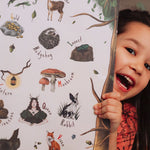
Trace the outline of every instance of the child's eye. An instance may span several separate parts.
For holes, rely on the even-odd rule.
[[[133,55],[136,55],[135,51],[133,49],[129,48],[126,47],[126,50]]]
[[[146,63],[144,65],[146,68],[147,69],[150,71],[150,65]]]

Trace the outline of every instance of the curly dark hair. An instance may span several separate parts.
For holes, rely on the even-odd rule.
[[[150,26],[150,15],[147,11],[143,11],[135,10],[126,9],[124,10],[123,10],[119,12],[118,23],[118,34],[123,33],[125,30],[125,26],[129,23],[134,21],[142,23],[148,26]]]
[[[138,129],[134,143],[132,150],[150,150],[150,118],[149,120],[150,114],[150,108],[149,110],[150,102],[150,80],[149,82],[145,89],[140,93],[134,97],[128,100],[123,101],[123,105],[125,103],[131,103],[136,106],[138,119],[137,121],[138,123]],[[125,9],[126,10],[122,10],[119,12],[118,23],[118,34],[124,33],[126,29],[126,25],[131,22],[139,22],[144,24],[150,27],[150,14],[146,11],[135,10]]]

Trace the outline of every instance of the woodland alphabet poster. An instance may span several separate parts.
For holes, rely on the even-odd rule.
[[[59,1],[51,0],[6,0],[0,2],[0,49],[1,53],[0,58],[0,150],[55,150],[72,150],[96,149],[95,143],[100,135],[95,135],[95,131],[88,132],[96,126],[96,117],[93,113],[93,106],[97,101],[101,94],[106,78],[109,82],[109,86],[105,84],[105,90],[111,90],[113,81],[113,63],[108,73],[109,64],[111,55],[111,63],[114,62],[116,30],[117,28],[117,15],[118,9],[117,0],[63,0]],[[105,136],[99,141],[103,142],[107,141],[104,147],[108,147],[108,139],[109,130]]]

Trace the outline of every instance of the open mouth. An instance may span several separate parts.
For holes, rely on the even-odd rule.
[[[117,79],[121,85],[123,89],[124,88],[126,90],[128,90],[135,85],[135,83],[133,79],[128,76],[121,74],[117,74]]]

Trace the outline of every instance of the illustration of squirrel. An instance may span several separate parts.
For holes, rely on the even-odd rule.
[[[19,129],[16,129],[13,133],[13,134],[10,139],[0,139],[0,150],[17,150],[20,146],[20,139],[18,137]]]

